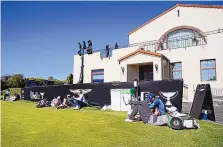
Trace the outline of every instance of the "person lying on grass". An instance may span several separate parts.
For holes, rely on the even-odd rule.
[[[149,119],[151,115],[159,116],[160,115],[164,115],[165,111],[165,108],[163,103],[159,98],[155,98],[155,95],[151,93],[147,96],[146,101],[130,101],[129,104],[131,105],[132,109],[131,115],[130,113],[128,116],[128,118],[124,121],[134,122],[132,121],[139,120],[134,117],[139,113],[140,117],[140,120],[142,120],[144,124],[148,123]],[[151,103],[150,105],[148,104]]]

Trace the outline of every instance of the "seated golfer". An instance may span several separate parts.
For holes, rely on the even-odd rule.
[[[19,95],[15,93],[13,97],[8,98],[8,101],[16,101],[20,99],[20,96]]]
[[[136,120],[137,120],[136,117],[136,116],[139,112],[140,118],[143,122],[144,124],[148,123],[150,115],[152,115],[152,112],[148,105],[149,104],[145,101],[131,101],[130,100],[129,105],[131,105],[132,111],[128,116],[127,120],[126,118],[125,121],[132,122]]]
[[[59,95],[58,97],[53,99],[51,102],[51,106],[54,107],[52,106],[58,107],[61,103],[61,99]]]
[[[130,101],[129,103],[132,107],[132,111],[131,113],[125,121],[128,121],[133,122],[135,119],[136,114],[138,114],[139,112],[140,117],[144,124],[148,123],[151,114],[152,115],[163,115],[165,111],[164,109],[164,105],[160,99],[154,97],[156,96],[152,93],[147,96],[147,101]],[[152,102],[151,106],[150,104],[149,106],[149,102]],[[151,111],[154,110],[156,111]]]
[[[76,95],[76,98],[74,95],[74,107],[75,105],[74,109],[82,109],[80,108],[84,107],[88,105],[84,95],[82,91],[83,90],[80,90],[80,94],[78,95]]]
[[[6,100],[6,98],[10,96],[10,89],[9,89],[5,92],[4,97],[3,99]]]
[[[165,113],[165,107],[163,103],[159,98],[155,98],[155,95],[153,94],[149,94],[146,99],[148,103],[149,102],[150,103],[151,101],[151,104],[149,106],[150,110],[151,108],[152,110],[153,115],[159,116],[160,115],[164,115]]]
[[[65,108],[68,108],[74,105],[74,102],[73,97],[72,99],[70,95],[68,95],[66,96],[68,97],[63,99],[63,103],[56,108],[58,109],[63,108],[61,109]]]

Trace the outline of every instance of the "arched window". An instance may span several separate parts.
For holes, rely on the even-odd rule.
[[[162,36],[159,40],[158,50],[173,49],[180,48],[184,48],[193,46],[202,45],[206,44],[205,36],[203,34],[199,29],[192,27],[180,26],[182,27],[177,27],[172,29],[168,31],[163,35]]]

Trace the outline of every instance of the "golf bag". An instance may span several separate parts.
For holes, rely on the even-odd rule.
[[[49,102],[45,99],[40,100],[38,103],[37,101],[36,108],[38,108],[49,107],[50,106],[50,102]]]

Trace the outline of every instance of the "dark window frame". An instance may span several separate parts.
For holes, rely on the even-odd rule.
[[[203,59],[205,60],[200,60],[200,79],[202,82],[209,81],[217,81],[216,70],[216,59]],[[204,71],[205,70],[210,71],[208,70],[214,70],[215,72],[214,71],[215,75],[215,79],[214,80],[210,80],[209,75],[209,71],[208,73],[208,80],[202,80],[202,71]],[[202,61],[207,61],[205,62],[209,63],[207,62],[211,60],[214,60],[214,68],[208,68],[210,67],[204,68],[201,67],[202,63],[201,65]],[[208,67],[208,64],[207,65]]]
[[[160,50],[168,50],[172,49],[185,48],[195,46],[203,45],[208,44],[205,41],[204,35],[203,37],[200,32],[197,30],[193,28],[182,28],[184,27],[176,29],[170,31],[170,32],[167,33],[162,36],[162,40],[163,40],[165,44],[163,45],[163,49],[159,44],[157,49]],[[188,34],[188,38],[184,38],[181,36],[175,38],[176,40],[172,39],[174,40],[169,40],[169,35],[172,33],[179,31],[185,31],[183,30],[191,31],[192,33],[190,38]],[[177,46],[172,47],[170,43],[172,42],[177,42],[181,45]],[[194,43],[193,38],[196,38],[197,40],[197,42],[195,42]],[[179,41],[176,41],[177,40]]]
[[[97,73],[94,74],[94,71],[101,70],[103,70],[103,74],[104,77],[104,69],[94,69],[92,70],[91,71],[91,83],[93,83],[93,75],[102,75],[101,73],[102,73],[102,72]],[[103,78],[103,82],[104,84],[104,80]]]
[[[181,70],[174,70],[172,69],[171,79],[175,79],[176,81],[176,78],[173,78],[174,73],[173,75],[173,73],[181,72],[181,78],[178,79],[182,79],[182,62],[173,62],[172,64],[171,62],[172,66],[175,64],[179,64],[180,63],[181,65]],[[174,68],[174,67],[173,66],[173,68]]]

